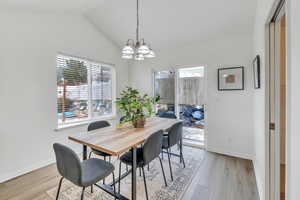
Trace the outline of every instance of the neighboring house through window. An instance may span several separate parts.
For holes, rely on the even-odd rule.
[[[57,58],[57,120],[58,128],[75,125],[88,121],[112,117],[115,115],[115,108],[114,104],[115,94],[115,69],[110,65],[79,58],[62,55],[58,55]]]

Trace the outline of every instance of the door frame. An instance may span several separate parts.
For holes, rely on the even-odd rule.
[[[266,191],[265,195],[267,200],[280,200],[280,113],[280,61],[280,52],[277,47],[278,45],[278,40],[280,36],[278,24],[278,20],[286,13],[286,4],[285,0],[277,0],[272,8],[271,13],[267,21],[266,26],[266,72],[265,76],[266,80],[266,147]],[[288,67],[286,63],[286,72]],[[288,87],[287,83],[285,87]],[[288,76],[288,73],[285,74]]]
[[[180,117],[179,116],[179,109],[178,96],[179,84],[178,86],[179,80],[179,70],[182,69],[187,69],[192,68],[203,67],[204,69],[204,105],[203,103],[204,109],[205,118],[204,135],[204,149],[208,149],[207,148],[208,141],[207,143],[208,137],[207,138],[208,122],[207,102],[207,94],[208,88],[207,90],[208,85],[207,83],[208,79],[207,69],[207,65],[196,65],[190,66],[177,66],[175,69],[175,110],[176,116]]]
[[[178,117],[179,112],[178,107],[178,79],[179,75],[178,73],[180,69],[191,68],[200,67],[204,67],[204,103],[205,122],[204,133],[204,149],[207,149],[208,139],[208,106],[207,102],[208,80],[208,70],[207,65],[201,64],[197,65],[197,64],[193,65],[178,65],[173,67],[169,67],[157,69],[152,68],[151,70],[152,76],[152,80],[151,78],[152,84],[151,82],[152,88],[152,93],[154,96],[155,92],[155,88],[154,86],[155,82],[155,78],[154,73],[161,71],[172,71],[176,74],[174,74],[175,84],[175,104],[174,102],[176,116]]]

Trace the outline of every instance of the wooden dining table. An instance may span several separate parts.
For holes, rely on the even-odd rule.
[[[143,144],[146,139],[152,134],[160,130],[166,130],[180,120],[154,117],[147,120],[144,128],[134,128],[130,125],[125,125],[120,127],[116,125],[87,132],[82,133],[76,136],[69,136],[69,139],[73,141],[83,145],[83,160],[87,159],[87,147],[89,147],[106,153],[112,156],[117,156],[132,149],[132,155],[133,159],[131,172],[132,184],[131,199],[136,200],[136,160],[137,159],[136,150],[139,145]],[[102,184],[98,183],[94,184],[110,194],[120,199],[124,200],[129,199],[121,194],[115,194],[111,187],[117,183],[113,182],[109,184]]]

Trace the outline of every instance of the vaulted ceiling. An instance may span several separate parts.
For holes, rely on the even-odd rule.
[[[187,45],[199,41],[231,34],[237,34],[243,32],[252,32],[255,12],[256,0],[140,0],[141,18],[141,36],[151,43],[154,49],[164,49],[172,47]],[[119,46],[123,45],[128,38],[135,38],[136,16],[135,8],[136,0],[109,0],[104,3],[87,14],[88,18],[108,37],[115,41]]]
[[[12,9],[25,9],[33,11],[40,11],[66,13],[81,14],[87,12],[91,9],[101,6],[102,3],[106,1],[108,2],[110,0],[0,0],[0,8],[5,9],[9,8]]]
[[[165,49],[173,47],[178,47],[191,44],[195,42],[221,37],[225,37],[228,35],[244,33],[252,33],[255,13],[256,0],[140,0],[141,32],[142,37],[149,41],[154,49]],[[62,12],[68,12],[82,14],[110,39],[117,45],[122,46],[128,38],[135,39],[136,19],[136,0],[0,0],[0,6],[27,8],[39,10]]]

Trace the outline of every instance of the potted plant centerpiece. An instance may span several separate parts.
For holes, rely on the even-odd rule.
[[[119,98],[118,97],[116,102],[118,106],[120,111],[123,115],[123,116],[120,121],[121,125],[127,122],[131,122],[134,127],[137,128],[143,128],[145,124],[146,120],[146,118],[151,117],[154,112],[154,108],[153,110],[154,105],[158,102],[159,98],[160,97],[151,97],[147,94],[141,95],[139,91],[130,87],[127,87],[126,90],[122,91]]]

